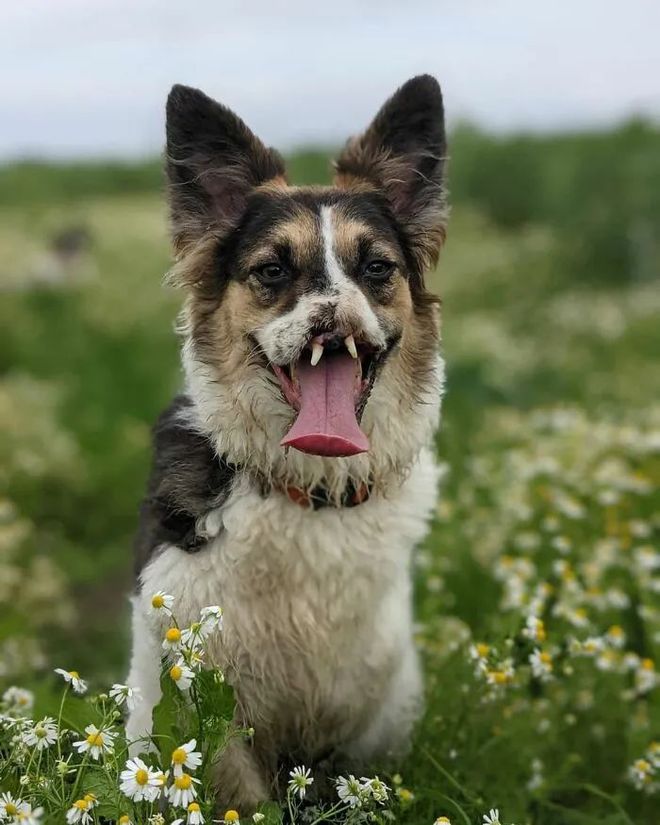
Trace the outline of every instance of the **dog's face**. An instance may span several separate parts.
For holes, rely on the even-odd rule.
[[[410,413],[416,402],[422,403],[437,360],[437,322],[434,302],[424,288],[423,272],[437,257],[446,228],[443,177],[445,149],[442,104],[439,87],[431,77],[412,79],[388,101],[365,134],[349,143],[338,162],[335,187],[298,189],[287,184],[281,158],[263,146],[235,115],[196,90],[175,86],[168,101],[167,166],[177,264],[174,277],[190,289],[185,318],[188,377],[212,415],[214,392],[227,420],[225,428],[265,431],[268,441],[316,455],[336,457],[367,452],[379,397],[396,401],[402,416]]]

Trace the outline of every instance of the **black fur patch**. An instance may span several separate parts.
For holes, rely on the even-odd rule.
[[[284,163],[276,151],[265,147],[238,116],[197,89],[181,85],[174,85],[169,95],[166,110],[166,170],[169,183],[170,205],[174,240],[176,247],[183,247],[199,238],[213,225],[226,228],[234,225],[243,212],[248,193],[260,184],[284,174]]]
[[[192,404],[186,396],[181,395],[163,412],[153,430],[153,463],[146,496],[141,505],[135,547],[135,572],[137,576],[149,561],[157,547],[162,544],[176,545],[186,552],[197,552],[206,541],[197,534],[195,527],[198,518],[224,502],[230,494],[236,468],[218,457],[207,439],[184,424],[180,416],[180,412]]]

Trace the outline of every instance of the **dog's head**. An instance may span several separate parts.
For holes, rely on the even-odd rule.
[[[238,462],[254,461],[268,472],[287,463],[304,477],[301,453],[319,456],[313,475],[323,477],[328,459],[365,453],[395,467],[411,458],[397,453],[420,449],[417,417],[434,418],[425,408],[439,396],[437,306],[423,284],[424,271],[436,261],[444,237],[446,212],[443,182],[446,152],[441,91],[434,78],[423,76],[410,80],[388,100],[364,134],[350,141],[337,162],[334,187],[302,188],[288,186],[281,156],[264,146],[237,116],[196,89],[175,85],[167,103],[167,172],[176,262],[172,278],[189,290],[184,315],[184,365],[201,426],[216,437],[220,449]],[[415,438],[405,437],[405,429],[415,430]],[[299,451],[287,459],[289,446]],[[362,458],[361,473],[370,465]]]

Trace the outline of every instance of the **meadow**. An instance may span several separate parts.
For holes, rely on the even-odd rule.
[[[454,134],[450,186],[454,204],[447,244],[430,284],[443,300],[443,349],[449,372],[438,453],[445,469],[434,523],[415,559],[417,630],[426,670],[427,708],[409,756],[394,775],[382,773],[388,799],[335,811],[332,822],[397,821],[414,825],[476,825],[484,819],[504,825],[650,825],[660,822],[660,368],[660,132],[648,123],[632,122],[605,133],[495,138],[465,125]],[[48,783],[56,770],[55,754],[26,744],[30,725],[15,718],[62,717],[77,735],[92,721],[121,733],[111,698],[61,697],[64,684],[54,668],[79,671],[95,697],[126,677],[132,535],[149,464],[150,426],[182,381],[173,325],[180,296],[161,285],[170,260],[158,162],[138,164],[20,164],[0,169],[0,689],[0,789],[47,807],[46,821],[63,821],[49,809]],[[157,814],[114,797],[68,821],[109,821],[124,814],[140,825]],[[301,151],[291,158],[292,178],[300,183],[328,180],[327,152]],[[64,811],[84,789],[64,771],[56,796]],[[200,682],[200,700],[210,702],[223,689]],[[202,790],[199,799],[208,822],[211,810]],[[324,821],[301,809],[298,821]],[[277,823],[278,807],[263,814]]]

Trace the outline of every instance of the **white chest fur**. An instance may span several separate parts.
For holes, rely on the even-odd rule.
[[[252,716],[267,719],[304,695],[306,713],[355,714],[365,702],[376,703],[402,662],[410,660],[412,627],[409,565],[412,548],[423,536],[436,499],[437,469],[429,451],[423,451],[402,486],[387,498],[377,495],[356,508],[307,510],[276,493],[264,499],[251,489],[237,489],[223,508],[206,519],[210,533],[222,527],[201,551],[192,555],[174,547],[163,548],[145,568],[136,607],[146,619],[151,594],[161,589],[174,595],[177,619],[184,625],[196,619],[202,606],[219,603],[224,609],[224,627],[213,657],[236,675],[238,691]]]

